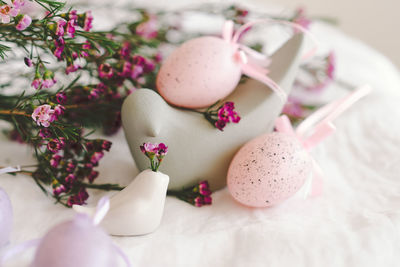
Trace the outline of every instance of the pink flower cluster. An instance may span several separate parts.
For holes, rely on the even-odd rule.
[[[99,139],[86,141],[84,144],[85,148],[83,149],[81,145],[73,141],[54,137],[54,131],[48,128],[42,128],[38,135],[43,138],[43,142],[47,142],[47,147],[45,159],[51,158],[48,162],[53,173],[54,178],[52,183],[53,191],[53,195],[57,197],[64,196],[62,197],[68,196],[67,206],[71,206],[74,204],[84,204],[88,197],[85,187],[82,187],[80,183],[86,178],[91,184],[98,177],[99,172],[94,170],[94,167],[98,166],[99,161],[104,155],[104,151],[109,151],[111,147],[111,142]]]
[[[64,113],[65,109],[63,106],[59,105],[55,106],[53,110],[50,105],[46,104],[39,106],[35,108],[31,116],[33,120],[37,123],[38,126],[49,127],[52,122],[58,119],[58,117]]]
[[[168,147],[164,143],[154,144],[147,142],[140,146],[141,151],[150,159],[151,167],[152,171],[157,172],[158,169],[165,156],[168,152]]]
[[[216,103],[208,108],[205,112],[202,112],[205,118],[213,125],[222,132],[224,128],[225,128],[227,124],[231,122],[234,123],[239,123],[240,119],[241,119],[239,115],[235,110],[235,107],[233,102],[225,102],[224,104],[220,106],[217,110],[213,110],[213,107],[218,103]]]
[[[86,31],[90,31],[92,27],[93,17],[91,11],[87,11],[86,13],[82,14],[77,14],[77,10],[73,10],[68,13],[60,15],[63,16],[55,24],[51,25],[55,35],[54,44],[54,48],[53,53],[56,58],[61,61],[67,58],[68,65],[66,69],[66,74],[77,71],[81,67],[72,61],[80,57],[87,57],[88,53],[85,51],[91,48],[89,43],[84,43],[82,47],[83,51],[79,55],[75,52],[72,53],[72,59],[67,57],[67,53],[65,53],[65,35],[70,38],[75,38],[77,27],[81,27]]]
[[[125,79],[129,79],[135,81],[140,82],[140,78],[145,74],[151,73],[155,68],[155,62],[140,55],[136,55],[130,56],[131,50],[129,43],[124,43],[124,44],[119,53],[120,55],[120,60],[117,64],[113,65],[106,63],[99,65],[98,69],[99,77],[104,80],[111,80],[115,82],[120,85],[124,82]]]
[[[28,27],[29,27],[32,22],[32,21],[31,17],[25,14],[19,14],[22,7],[25,3],[25,0],[14,0],[11,5],[7,5],[7,4],[0,5],[0,21],[3,23],[10,23],[12,17],[14,20],[16,24],[16,29],[20,31],[24,30]]]
[[[210,189],[208,181],[205,180],[200,182],[196,185],[186,188],[183,189],[179,191],[171,190],[168,191],[168,195],[174,196],[197,207],[201,207],[205,205],[211,205],[212,203],[212,192]]]
[[[239,115],[234,109],[235,109],[234,104],[233,102],[226,102],[223,106],[219,108],[218,113],[218,119],[215,123],[215,127],[222,131],[226,124],[231,122],[234,123],[239,123],[240,119],[241,119]]]
[[[55,85],[56,81],[57,82],[55,78],[54,80],[54,74],[52,71],[48,70],[46,70],[42,76],[39,71],[36,71],[35,77],[31,84],[31,86],[35,88],[36,89],[46,88],[50,88]]]
[[[193,192],[199,194],[198,196],[194,198],[194,204],[196,207],[200,207],[204,205],[211,205],[212,203],[212,199],[211,195],[212,193],[209,187],[209,185],[208,181],[201,181],[198,186],[193,189]]]

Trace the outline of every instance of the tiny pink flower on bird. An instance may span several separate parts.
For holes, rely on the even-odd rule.
[[[142,143],[144,144],[140,146],[141,151],[150,159],[151,166],[151,170],[155,172],[157,172],[165,155],[167,154],[168,150],[168,146],[167,146],[163,143],[158,144],[154,144],[149,142],[147,143]]]
[[[20,31],[24,30],[28,27],[29,27],[32,21],[31,17],[25,14],[23,15],[18,15],[16,18],[17,26],[16,24],[16,29]]]
[[[36,107],[32,114],[32,118],[37,124],[37,125],[45,127],[49,127],[51,122],[53,122],[54,119],[53,115],[54,111],[49,104],[45,104],[37,107]]]

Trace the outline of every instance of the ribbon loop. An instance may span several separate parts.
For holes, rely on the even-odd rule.
[[[235,33],[233,33],[234,27],[233,21],[226,21],[224,24],[222,34],[223,39],[229,43],[236,45],[239,53],[235,55],[241,64],[242,73],[265,84],[278,95],[282,102],[286,102],[287,98],[287,93],[275,82],[266,75],[270,72],[267,68],[270,65],[271,61],[269,57],[245,45],[239,43],[239,39],[254,25],[262,23],[274,23],[292,27],[300,32],[306,33],[316,45],[306,56],[307,58],[313,55],[316,51],[318,42],[314,36],[307,29],[300,25],[289,21],[270,19],[259,19],[242,25]]]
[[[371,92],[372,90],[370,86],[364,85],[345,97],[326,105],[316,111],[307,118],[294,130],[290,122],[289,118],[285,115],[280,116],[275,122],[275,127],[278,132],[286,133],[291,135],[298,139],[304,148],[304,149],[308,151],[334,132],[335,131],[335,127],[332,122],[336,118],[356,102]],[[313,167],[313,172],[311,189],[308,187],[305,193],[305,198],[309,195],[314,196],[320,194],[322,190],[322,179],[323,173],[321,169],[313,158],[311,158]]]

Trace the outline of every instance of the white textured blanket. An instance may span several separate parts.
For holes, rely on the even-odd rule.
[[[338,131],[314,150],[313,155],[325,172],[324,194],[320,197],[307,199],[292,199],[274,208],[262,209],[250,209],[237,204],[230,196],[227,189],[214,193],[212,206],[197,208],[173,198],[168,197],[161,226],[155,233],[145,236],[112,238],[129,256],[134,266],[265,266],[294,267],[383,266],[388,267],[400,266],[400,75],[390,61],[372,49],[326,25],[316,24],[312,30],[326,47],[334,49],[337,55],[339,78],[357,85],[368,83],[375,89],[373,93],[355,105],[336,121]],[[10,196],[14,207],[15,223],[11,243],[16,244],[33,238],[42,237],[50,227],[73,216],[73,211],[52,203],[51,199],[45,196],[29,177],[1,175],[0,184]],[[127,184],[134,178],[137,172],[121,131],[113,140],[114,146],[101,162],[99,182],[107,182]],[[0,140],[0,165],[11,165],[32,163],[31,152],[26,146],[10,142],[2,136]],[[29,254],[6,266],[28,266]],[[104,193],[99,193],[89,200],[93,203]],[[331,87],[330,91],[341,91]]]

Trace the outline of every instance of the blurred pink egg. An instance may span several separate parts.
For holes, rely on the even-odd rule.
[[[230,94],[239,83],[241,76],[241,68],[240,63],[235,60],[235,45],[230,44],[222,39],[215,37],[207,36],[193,39],[184,43],[171,54],[162,65],[157,77],[156,83],[158,91],[167,102],[173,105],[189,108],[196,108],[207,107],[224,98]]]
[[[8,243],[11,231],[12,230],[13,214],[12,208],[10,200],[8,196],[4,190],[0,188],[0,248],[6,244]]]
[[[56,226],[49,231],[42,240],[36,252],[32,267],[70,267],[74,266],[85,267],[114,267],[118,266],[117,259],[118,255],[109,236],[98,226],[94,226],[92,221],[87,215],[79,215],[73,220],[62,223]]]
[[[303,185],[306,180],[312,173],[312,162],[310,157],[296,138],[285,133],[273,132],[253,139],[242,147],[235,156],[230,165],[227,177],[227,184],[230,192],[234,199],[247,206],[254,207],[266,207],[278,204],[295,194]]]

